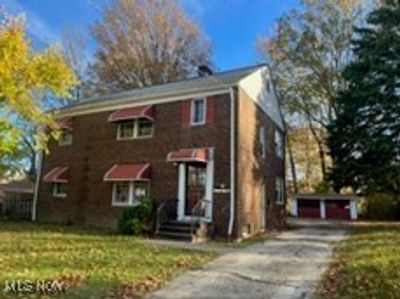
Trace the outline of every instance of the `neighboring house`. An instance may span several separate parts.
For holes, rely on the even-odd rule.
[[[12,218],[25,219],[31,219],[31,215],[32,205],[34,190],[34,183],[26,180],[21,180],[19,181],[13,181],[6,183],[0,185],[0,196],[1,214],[5,215]]]
[[[284,138],[285,132],[279,104],[275,93],[269,70],[264,64],[135,90],[79,102],[61,110],[59,116],[64,132],[62,139],[50,143],[50,155],[43,156],[42,175],[38,196],[37,217],[39,221],[72,222],[115,229],[124,208],[137,205],[143,198],[151,196],[156,199],[158,208],[159,230],[167,235],[185,231],[189,223],[201,221],[207,224],[208,237],[240,238],[255,234],[267,228],[278,228],[285,225],[285,185]]]
[[[357,205],[358,197],[354,195],[332,194],[297,194],[292,201],[292,216],[300,218],[314,218],[338,220],[356,220],[358,217]]]

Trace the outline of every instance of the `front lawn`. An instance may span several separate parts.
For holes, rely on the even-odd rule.
[[[164,282],[186,269],[198,266],[211,260],[215,255],[208,253],[193,252],[150,245],[141,243],[134,237],[116,235],[95,230],[82,229],[75,227],[5,222],[0,222],[0,296],[6,296],[3,291],[6,281],[19,280],[59,280],[65,282],[69,287],[64,295],[58,295],[63,298],[136,298],[145,293],[160,287]]]
[[[342,298],[389,299],[400,298],[400,225],[392,223],[380,224],[369,223],[364,225],[363,224],[355,225],[351,236],[340,244],[335,251],[335,256],[318,289],[317,293],[319,298]]]

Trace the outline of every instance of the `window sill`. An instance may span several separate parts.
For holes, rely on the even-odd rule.
[[[153,135],[149,136],[135,137],[123,138],[119,138],[118,136],[117,141],[126,141],[141,140],[149,139],[153,138]]]
[[[112,203],[112,206],[115,207],[135,207],[141,204],[139,203],[141,202],[136,202],[132,203]]]
[[[149,135],[151,136],[140,136],[133,138],[136,139],[140,139],[138,140],[143,139],[149,139],[153,138],[153,135]]]
[[[190,124],[192,127],[196,127],[205,125],[206,124],[205,120],[204,122],[195,123],[191,122]]]

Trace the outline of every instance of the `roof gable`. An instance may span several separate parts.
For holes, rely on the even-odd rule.
[[[176,81],[164,84],[141,88],[136,89],[129,91],[91,98],[70,105],[60,110],[60,114],[69,115],[91,113],[87,111],[105,111],[114,109],[117,107],[125,107],[134,106],[140,103],[143,104],[144,102],[159,99],[165,99],[172,98],[176,99],[180,97],[197,94],[210,94],[224,90],[228,91],[229,88],[238,84],[243,79],[260,69],[265,68],[264,64],[216,73],[209,76],[199,77]]]
[[[280,104],[277,97],[271,76],[270,69],[266,66],[257,70],[241,80],[238,85],[245,91],[256,104],[260,106],[265,113],[275,122],[278,127],[284,130],[284,123],[282,115],[281,110]],[[265,87],[268,85],[270,86],[269,90]]]

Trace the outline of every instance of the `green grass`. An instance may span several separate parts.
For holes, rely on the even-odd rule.
[[[0,296],[7,298],[2,290],[6,280],[29,280],[54,279],[61,280],[70,285],[66,293],[56,297],[67,298],[103,298],[111,295],[115,298],[128,294],[135,298],[159,287],[166,281],[186,269],[198,266],[211,260],[215,255],[208,253],[201,253],[161,247],[140,243],[137,238],[112,234],[100,231],[65,226],[4,222],[0,222]]]
[[[335,252],[334,258],[317,291],[318,298],[342,298],[389,299],[400,298],[400,224],[392,223],[366,223],[361,225],[355,225],[353,229],[352,234],[348,239],[340,243]]]

